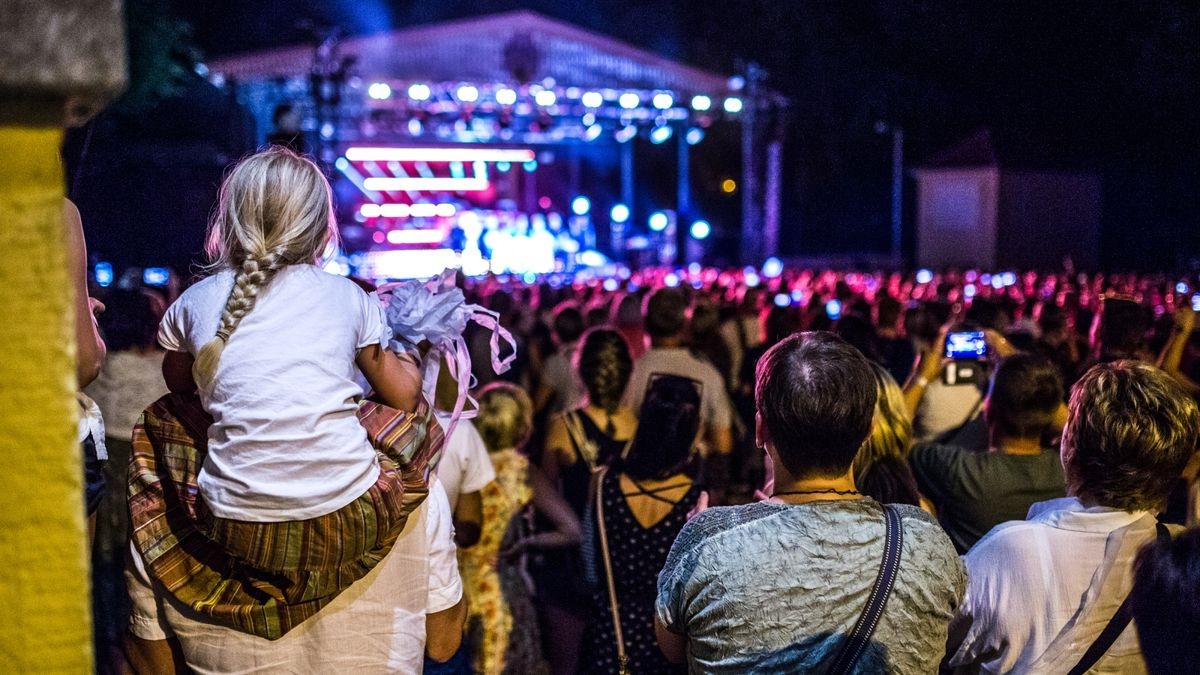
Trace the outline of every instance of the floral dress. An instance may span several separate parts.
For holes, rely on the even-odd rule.
[[[496,478],[481,491],[483,518],[480,540],[472,547],[459,550],[460,572],[469,601],[468,638],[475,672],[486,675],[506,673],[545,673],[536,616],[523,567],[523,560],[502,560],[498,554],[522,524],[525,508],[532,500],[532,491],[528,483],[529,460],[514,449],[489,454],[496,472]]]

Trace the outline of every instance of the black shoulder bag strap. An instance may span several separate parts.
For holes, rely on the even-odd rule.
[[[831,675],[844,675],[851,672],[861,657],[870,641],[887,604],[899,569],[903,539],[902,527],[899,513],[894,505],[884,505],[886,527],[885,536],[885,550],[878,574],[866,604],[858,620],[827,673]]]
[[[1068,675],[1082,675],[1095,665],[1107,652],[1124,631],[1132,619],[1131,598],[1127,596],[1109,622],[1086,651],[1080,660]],[[1171,538],[1170,531],[1160,522],[1156,524],[1158,542],[1169,542]]]

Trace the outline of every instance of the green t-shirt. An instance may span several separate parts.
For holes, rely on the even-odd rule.
[[[1015,455],[994,451],[979,453],[955,446],[931,444],[915,447],[911,455],[910,462],[921,493],[935,504],[939,520],[960,553],[964,553],[995,526],[1003,522],[1026,519],[1029,507],[1035,503],[1065,496],[1065,482],[1060,458],[1056,450],[1047,450],[1037,455]]]

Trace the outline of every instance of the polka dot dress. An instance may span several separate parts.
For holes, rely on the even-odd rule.
[[[686,668],[673,666],[664,659],[657,645],[654,628],[654,607],[657,591],[657,578],[677,535],[687,520],[687,513],[695,506],[701,489],[693,484],[663,519],[644,529],[630,509],[621,488],[619,475],[611,472],[605,476],[601,490],[622,629],[630,672],[636,675],[686,672]],[[585,639],[581,670],[585,672],[610,675],[618,672],[618,658],[602,560],[598,559],[600,585]],[[597,544],[597,556],[602,555]]]

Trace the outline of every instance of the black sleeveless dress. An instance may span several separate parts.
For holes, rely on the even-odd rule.
[[[592,608],[592,589],[585,579],[579,547],[541,551],[530,557],[530,572],[534,579],[539,601],[570,610],[582,616],[590,616]],[[560,480],[564,499],[582,522],[586,512],[592,469],[584,458],[584,450],[572,442],[574,460],[571,464],[560,467]],[[583,411],[573,411],[564,414],[576,416],[586,441],[594,447],[597,466],[607,466],[622,453],[627,441],[612,439]],[[538,522],[539,527],[549,525]]]
[[[622,630],[630,674],[686,673],[686,667],[673,665],[666,661],[657,644],[654,625],[657,579],[676,537],[686,522],[688,512],[695,507],[702,488],[694,484],[661,520],[646,529],[638,522],[622,492],[619,473],[608,473],[601,486],[605,521]],[[596,576],[600,582],[594,596],[595,604],[585,635],[581,671],[609,675],[619,671],[615,636],[598,533],[592,533],[596,541]],[[670,503],[670,501],[650,491],[642,490],[643,494]]]

